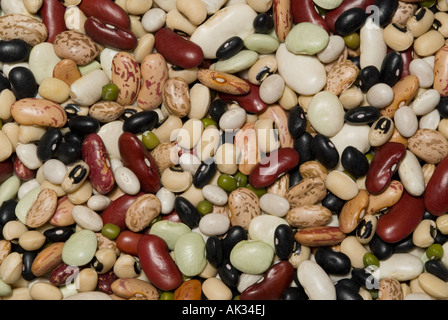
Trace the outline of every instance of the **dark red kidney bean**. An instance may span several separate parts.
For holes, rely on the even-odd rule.
[[[328,209],[334,214],[339,214],[341,211],[346,201],[341,199],[329,191],[327,191],[327,195],[326,196],[322,201],[322,205]]]
[[[18,157],[14,157],[14,174],[22,181],[29,181],[35,178],[37,170],[32,170],[25,166],[23,163]]]
[[[105,20],[101,20],[95,17],[89,17],[85,22],[84,26],[86,34],[90,37],[97,43],[117,49],[126,51],[135,49],[137,45],[138,41],[136,35],[129,30],[119,26],[109,23]]]
[[[128,229],[126,225],[125,220],[126,211],[139,196],[143,195],[143,193],[139,193],[135,195],[124,194],[119,197],[111,202],[109,206],[100,214],[104,224],[111,223],[119,227],[122,232]]]
[[[308,300],[308,297],[305,291],[302,286],[297,286],[299,287],[289,287],[285,289],[282,296],[282,300]]]
[[[256,17],[253,22],[253,26],[256,33],[262,34],[266,34],[270,32],[274,27],[274,22],[273,15],[270,13],[266,12],[264,13],[259,13]]]
[[[295,242],[294,236],[294,232],[290,226],[285,224],[280,224],[282,225],[277,226],[274,232],[274,249],[276,254],[280,260],[285,260],[289,258],[293,251]]]
[[[290,286],[294,276],[294,268],[289,261],[283,260],[271,266],[266,272],[262,280],[261,281],[250,286],[243,291],[240,296],[240,300],[280,300],[283,294],[283,291]]]
[[[40,160],[46,161],[52,158],[56,150],[63,140],[63,136],[61,131],[57,128],[52,127],[47,129],[37,144],[37,155]]]
[[[393,16],[398,8],[399,2],[399,0],[376,0],[374,5],[375,11],[372,13],[378,15],[379,23],[380,26],[383,27],[387,25],[391,22]]]
[[[10,70],[8,77],[9,81],[10,81],[12,90],[18,101],[19,100],[25,98],[33,98],[37,95],[38,89],[38,85],[34,76],[30,69],[22,66],[17,66]]]
[[[159,120],[158,114],[152,110],[143,110],[145,111],[138,112],[132,115],[125,120],[123,124],[123,131],[130,132],[136,134],[141,133],[152,130],[157,124]]]
[[[23,61],[28,59],[31,49],[29,45],[25,41],[21,39],[14,39],[10,40],[0,40],[0,61],[4,63],[10,63]]]
[[[104,274],[98,274],[98,278],[97,289],[101,292],[111,295],[113,292],[111,288],[112,283],[116,280],[118,279],[118,278],[113,271],[110,271]]]
[[[223,255],[224,258],[228,258],[230,257],[230,253],[234,246],[241,241],[249,239],[248,238],[248,234],[246,230],[242,227],[237,225],[230,227],[226,234],[224,238],[221,239]]]
[[[148,279],[153,285],[162,290],[168,291],[176,289],[182,283],[183,278],[182,274],[170,255],[168,246],[164,240],[156,235],[144,234],[140,239],[138,243],[138,255],[143,270]]]
[[[209,108],[209,113],[210,117],[218,123],[222,115],[228,110],[228,106],[226,102],[223,100],[219,98],[217,98],[212,101]]]
[[[292,138],[294,139],[300,136],[305,132],[307,124],[307,121],[306,114],[303,108],[299,105],[297,105],[290,110],[288,114],[288,130]]]
[[[443,263],[441,260],[429,260],[425,262],[424,267],[425,271],[430,273],[434,275],[445,282],[448,281],[448,269]]]
[[[187,199],[181,196],[177,196],[174,203],[174,208],[179,216],[182,222],[192,229],[198,227],[200,219],[201,219],[201,215],[195,206]]]
[[[299,155],[299,165],[307,161],[313,160],[314,156],[311,150],[311,143],[313,139],[313,137],[309,132],[305,132],[305,133],[295,139],[293,144],[294,148],[297,152]]]
[[[355,281],[351,279],[341,279],[335,284],[336,294],[336,299],[339,300],[364,300],[358,292],[359,291],[359,287],[358,285],[358,289],[353,288],[354,286],[350,284],[347,284],[347,281],[355,283]]]
[[[289,171],[295,167],[299,164],[299,155],[294,148],[281,148],[274,151],[264,158],[254,167],[249,175],[249,184],[255,188],[263,188],[268,186],[275,182],[276,179],[282,174]]]
[[[232,57],[242,50],[244,47],[244,42],[242,38],[238,36],[233,36],[225,41],[224,43],[219,46],[216,52],[216,57],[219,59],[228,59]]]
[[[236,288],[239,282],[241,272],[233,266],[230,262],[229,258],[224,257],[226,258],[223,258],[223,262],[218,266],[217,271],[218,274],[220,279],[224,282],[224,284],[231,288]]]
[[[83,0],[78,6],[81,11],[88,17],[94,16],[102,20],[126,29],[130,28],[130,19],[126,11],[119,6],[113,1],[109,0]]]
[[[46,27],[48,32],[48,36],[46,42],[53,43],[56,36],[67,29],[64,17],[66,11],[66,7],[58,0],[43,0],[42,6],[39,12],[41,16],[42,20]]]
[[[74,277],[80,270],[81,269],[76,266],[72,266],[65,263],[61,263],[54,269],[50,272],[49,279],[50,283],[58,287],[63,286],[67,284],[67,281],[71,282],[75,279],[69,280],[70,277]]]
[[[71,142],[67,142],[63,141],[57,148],[55,153],[55,157],[62,162],[67,165],[75,163],[76,161],[80,159],[81,153],[81,146],[78,144]]]
[[[169,28],[162,28],[155,33],[155,47],[158,53],[159,53],[170,63],[179,67],[187,69],[196,67],[200,65],[204,59],[204,55],[201,47],[192,41],[186,39]]]
[[[179,216],[176,211],[177,210],[173,210],[172,212],[168,214],[164,214],[162,217],[162,220],[167,220],[173,222],[182,222]]]
[[[370,124],[378,120],[381,115],[379,109],[375,107],[371,106],[360,106],[349,110],[345,113],[344,118],[344,119],[347,123],[355,125],[364,124]]]
[[[78,115],[69,119],[68,124],[68,126],[71,131],[72,132],[77,133],[83,135],[87,135],[93,133],[95,133],[99,131],[101,125],[99,120],[91,116],[85,115]]]
[[[362,10],[366,10],[368,6],[373,5],[374,5],[375,1],[376,0],[354,0],[350,1],[343,1],[342,4],[333,10],[328,11],[325,16],[325,21],[328,27],[331,32],[335,32],[335,24],[340,15],[349,10],[353,8],[361,8]]]
[[[338,164],[340,156],[335,146],[328,137],[321,134],[316,134],[311,141],[310,147],[314,158],[315,158],[320,162],[328,169],[332,169]]]
[[[268,105],[260,98],[259,93],[259,86],[253,84],[246,80],[245,80],[248,84],[250,88],[249,93],[244,95],[234,95],[223,93],[219,93],[219,97],[226,102],[230,102],[235,101],[245,110],[250,113],[255,114],[261,113],[267,109]]]
[[[422,219],[425,212],[425,203],[423,197],[417,197],[410,195],[405,189],[399,201],[394,205],[390,209],[387,213],[381,216],[378,220],[376,232],[379,237],[384,241],[390,243],[395,243],[405,238],[413,232]]]
[[[378,148],[371,162],[370,167],[366,176],[366,180],[365,182],[367,191],[372,194],[377,194],[383,192],[388,186],[394,173],[398,170],[399,163],[400,163],[406,154],[406,148],[403,144],[395,142],[388,142]]]
[[[410,73],[409,66],[413,59],[413,46],[411,46],[411,47],[404,51],[400,52],[400,53],[402,60],[403,65],[402,68],[401,78],[403,78],[409,75],[410,75]]]
[[[369,169],[369,163],[365,155],[360,151],[356,148],[352,146],[347,146],[344,150],[341,156],[341,164],[347,172],[358,178],[366,175]]]
[[[106,194],[114,189],[115,181],[108,152],[101,137],[95,133],[90,133],[84,140],[82,146],[82,158],[86,164],[90,166],[90,171],[89,178],[94,190],[101,194]]]
[[[424,202],[427,210],[434,216],[440,216],[444,214],[448,211],[448,197],[446,196],[448,191],[448,157],[445,157],[437,166],[426,187],[424,195]]]
[[[305,22],[309,22],[320,26],[330,34],[330,29],[329,29],[326,21],[317,11],[313,0],[291,0],[291,7],[293,19],[294,24]]]
[[[145,147],[139,138],[135,135],[129,132],[124,132],[120,135],[118,143],[120,155],[121,155],[123,165],[131,170],[137,177],[141,185],[141,192],[155,193],[161,188],[161,183],[157,165],[149,150]]]
[[[393,253],[394,252],[392,244],[384,241],[376,234],[375,234],[369,243],[369,247],[372,252],[378,259],[383,260],[389,258]]]
[[[121,252],[135,256],[138,256],[138,243],[140,239],[143,235],[142,233],[138,233],[128,230],[123,230],[125,231],[121,231],[117,238],[115,240],[117,247]]]
[[[358,31],[365,23],[367,18],[367,14],[364,9],[360,8],[352,8],[340,14],[336,20],[334,25],[335,33],[343,37],[351,34]]]
[[[67,227],[56,227],[50,228],[44,231],[43,234],[46,238],[48,242],[66,242],[75,231],[73,227],[69,226],[65,226]]]
[[[209,183],[215,174],[217,170],[217,166],[215,161],[209,161],[205,162],[202,162],[197,169],[193,177],[193,183],[196,188],[202,188]]]
[[[403,62],[402,55],[396,51],[392,51],[387,54],[383,60],[381,67],[380,74],[380,82],[384,83],[392,87],[400,80],[402,76],[403,66]]]
[[[315,252],[315,257],[316,261],[328,274],[343,275],[347,274],[351,268],[351,264],[350,259],[347,255],[342,252],[334,250],[329,247],[319,247]]]
[[[11,157],[8,158],[0,162],[0,183],[4,182],[6,180],[13,175],[14,171],[13,160],[12,162]]]
[[[206,241],[206,248],[205,246],[206,253],[206,257],[209,263],[216,268],[217,267],[221,264],[223,255],[222,250],[222,244],[220,240],[217,235],[213,235],[209,237],[208,237]]]
[[[30,281],[36,278],[36,274],[35,276],[31,271],[32,265],[38,253],[37,251],[25,251],[21,254],[22,256],[22,276],[25,280]]]
[[[366,93],[371,87],[380,82],[380,76],[381,76],[380,72],[377,67],[376,67],[372,65],[364,67],[360,70],[359,76],[360,88],[362,92]]]

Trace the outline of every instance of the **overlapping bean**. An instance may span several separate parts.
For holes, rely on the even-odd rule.
[[[448,298],[448,201],[448,134],[447,1],[375,0],[335,1],[309,0],[180,0],[174,1],[152,0],[2,0],[0,22],[0,120],[0,300],[34,299],[229,300],[388,300]]]

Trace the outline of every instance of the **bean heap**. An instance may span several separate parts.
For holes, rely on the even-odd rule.
[[[448,298],[448,196],[448,0],[384,0],[2,0],[0,22],[0,117],[2,125],[0,132],[0,300],[31,299],[240,300],[399,300]]]

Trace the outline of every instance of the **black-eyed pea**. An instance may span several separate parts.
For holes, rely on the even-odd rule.
[[[44,281],[37,281],[30,286],[29,293],[33,300],[62,300],[63,296],[62,291],[56,286]]]
[[[229,174],[235,174],[238,169],[238,164],[240,153],[241,153],[238,147],[231,143],[223,143],[217,150],[214,157],[217,165],[217,169],[222,173]]]
[[[340,244],[340,251],[348,256],[351,262],[351,265],[355,268],[364,268],[363,258],[364,254],[368,252],[364,245],[359,242],[356,236],[351,235],[344,238]]]
[[[138,260],[133,256],[129,254],[121,254],[117,259],[113,267],[113,271],[115,275],[119,278],[134,278],[138,277],[141,273],[141,266]]]
[[[412,237],[414,245],[420,248],[426,248],[433,244],[435,238],[437,234],[437,225],[435,221],[428,219],[423,219],[417,226],[414,231]]]
[[[412,34],[416,38],[420,36],[426,32],[432,27],[435,17],[434,13],[429,9],[425,7],[420,7],[415,13],[406,23],[406,27]]]
[[[28,231],[28,229],[25,224],[18,220],[11,220],[13,221],[8,221],[3,227],[2,234],[4,239],[8,241],[12,240],[19,239],[22,234]]]
[[[75,279],[75,286],[77,291],[80,292],[88,292],[93,291],[97,288],[98,280],[98,274],[94,269],[90,268],[81,269]]]
[[[434,54],[441,48],[445,45],[445,39],[443,35],[439,31],[432,29],[415,39],[413,47],[417,55],[421,57],[425,57],[430,56]]]
[[[69,170],[67,170],[61,182],[61,186],[64,191],[69,193],[73,192],[79,188],[88,177],[90,172],[90,168],[84,161],[80,160],[74,164]]]
[[[448,3],[446,3],[446,1],[441,0],[437,0],[437,4],[436,5],[438,10],[444,12],[448,11]]]
[[[436,222],[436,226],[439,231],[443,234],[445,235],[448,234],[448,214],[445,214],[438,217],[437,216]]]
[[[369,132],[369,142],[371,146],[377,147],[382,145],[389,141],[392,136],[394,131],[395,125],[391,118],[386,116],[382,116],[371,125]]]
[[[434,18],[433,27],[437,30],[445,37],[447,37],[448,35],[448,13],[444,12],[436,12],[434,16]]]
[[[110,248],[103,248],[96,251],[95,255],[90,263],[91,267],[99,274],[104,274],[112,270],[117,259],[117,257],[114,249]]]
[[[25,250],[30,251],[34,251],[40,249],[46,241],[46,237],[40,232],[36,230],[29,230],[21,235],[18,240],[19,241],[19,245]]]
[[[21,278],[22,272],[23,264],[21,256],[18,252],[12,252],[5,258],[0,266],[0,277],[5,283],[9,284],[13,284]]]
[[[182,192],[186,190],[191,186],[193,178],[190,172],[184,170],[179,166],[175,166],[173,167],[169,167],[164,170],[161,176],[161,181],[164,187],[168,190],[172,192]]]
[[[400,282],[394,278],[384,278],[379,281],[379,289],[378,296],[379,294],[378,300],[403,300],[403,294]]]
[[[339,215],[339,226],[342,232],[347,233],[347,234],[355,230],[363,218],[364,218],[369,201],[369,195],[367,191],[362,188],[355,197],[345,203]]]
[[[394,23],[391,23],[384,28],[383,36],[384,40],[389,47],[394,50],[399,51],[403,51],[408,49],[412,45],[414,41],[414,37],[411,32],[407,30],[405,26]]]
[[[112,291],[118,296],[125,299],[142,300],[159,300],[159,293],[157,289],[151,284],[143,280],[132,278],[125,278],[123,279],[118,279],[113,282],[111,286]]]
[[[277,61],[273,55],[268,55],[258,59],[250,68],[248,72],[248,81],[255,85],[259,85],[269,76],[273,74],[277,71],[278,66]]]
[[[92,185],[88,179],[81,184],[81,186],[74,191],[66,194],[68,198],[73,204],[78,205],[83,204],[87,202],[93,193],[93,189]]]
[[[369,214],[370,215],[365,215],[364,217],[358,225],[356,229],[356,237],[358,241],[362,244],[368,244],[374,236],[376,232],[377,223],[378,219],[375,215]]]

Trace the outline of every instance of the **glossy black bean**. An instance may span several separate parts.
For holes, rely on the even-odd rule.
[[[38,253],[37,251],[24,251],[22,254],[22,266],[23,264],[22,271],[22,275],[25,280],[30,281],[36,278],[36,274],[35,276],[31,271],[32,265]]]
[[[21,39],[14,39],[10,40],[0,40],[0,62],[7,63],[11,63],[23,61],[28,59],[31,49],[29,45],[25,41]]]
[[[370,271],[363,268],[353,268],[351,271],[351,279],[352,279],[358,284],[362,287],[368,289],[368,290],[377,289],[379,288],[379,280],[375,277],[374,277]]]
[[[373,8],[372,14],[376,16],[372,17],[375,19],[380,19],[375,21],[374,21],[382,27],[383,27],[390,23],[395,13],[398,8],[399,2],[398,0],[376,0]]]
[[[206,251],[206,257],[209,262],[212,266],[217,267],[221,264],[223,255],[222,252],[222,244],[219,238],[215,235],[214,235],[207,238],[205,249]]]
[[[199,222],[201,218],[201,215],[195,206],[187,199],[181,196],[175,198],[174,207],[178,215],[182,222],[192,229],[199,226]]]
[[[306,293],[303,287],[302,286],[299,286],[295,287],[289,287],[283,292],[282,296],[282,300],[308,300],[309,298]]]
[[[74,228],[70,226],[65,226],[67,227],[56,227],[50,228],[44,231],[43,234],[49,242],[64,242],[68,240],[71,235],[75,232]]]
[[[56,150],[55,155],[56,158],[61,161],[65,164],[72,164],[78,160],[80,159],[82,147],[77,144],[78,143],[68,142],[65,141],[60,144]]]
[[[294,237],[294,233],[291,227],[285,224],[280,224],[282,225],[277,226],[274,232],[274,245],[275,253],[279,259],[284,260],[288,259],[292,253],[294,248],[295,242]]]
[[[310,145],[311,151],[315,159],[316,159],[324,166],[328,169],[332,169],[338,164],[340,156],[338,151],[335,146],[331,141],[330,138],[322,134],[316,134],[313,138]]]
[[[132,108],[125,108],[125,109],[123,113],[120,118],[120,119],[125,120],[127,119],[138,112],[136,109]]]
[[[15,213],[15,210],[18,202],[14,199],[10,199],[3,201],[3,202],[0,207],[0,225],[4,226],[7,222],[17,220],[17,217]]]
[[[346,281],[338,281],[335,285],[336,292],[336,296],[337,300],[363,300],[362,296],[359,294],[358,290],[356,290],[352,287],[357,287],[346,283]],[[354,280],[348,279],[344,279],[342,280],[347,280],[352,282],[356,284]]]
[[[80,146],[81,147],[84,140],[84,136],[80,134],[73,132],[69,131],[64,134],[64,141],[68,143],[72,143]]]
[[[353,279],[349,278],[344,278],[339,280],[334,284],[340,286],[344,286],[350,289],[350,290],[357,291],[359,290],[361,286]]]
[[[439,102],[436,108],[439,112],[440,116],[443,118],[448,118],[448,97],[441,97]]]
[[[297,105],[289,111],[288,118],[288,130],[290,134],[293,139],[297,138],[304,134],[304,133],[306,129],[307,121],[306,114],[303,108],[299,105]]]
[[[210,105],[209,110],[210,117],[218,123],[222,115],[228,110],[228,106],[227,103],[223,100],[218,98],[218,99],[213,100]]]
[[[436,236],[434,238],[434,243],[437,243],[443,245],[444,243],[448,241],[448,235],[445,235],[440,232],[440,230],[437,230]]]
[[[217,166],[215,161],[205,161],[207,162],[202,162],[197,169],[193,177],[193,183],[196,188],[202,188],[209,183],[214,176],[217,170]]]
[[[68,122],[68,126],[71,131],[79,134],[86,135],[93,133],[95,133],[99,131],[101,124],[99,120],[91,116],[85,115],[79,115],[72,117]]]
[[[377,67],[373,66],[372,64],[361,69],[359,75],[359,85],[362,92],[366,93],[371,87],[380,82],[380,72]]]
[[[356,177],[356,178],[361,177],[366,175],[369,169],[369,163],[365,155],[355,147],[351,146],[347,146],[342,153],[341,158],[341,164],[346,171]]]
[[[333,192],[328,191],[326,196],[322,201],[322,205],[328,209],[334,214],[339,214],[341,211],[346,201],[342,199],[341,199],[332,193]]]
[[[441,279],[446,282],[447,280],[448,282],[448,268],[445,267],[444,263],[440,260],[427,260],[424,265],[426,272],[430,273]]]
[[[380,115],[380,109],[372,106],[360,106],[349,110],[345,113],[344,118],[347,123],[354,125],[370,124],[374,122],[379,119]]]
[[[241,272],[233,266],[228,258],[225,258],[221,264],[217,269],[218,274],[220,279],[229,287],[232,288],[237,287],[240,278]]]
[[[51,159],[55,153],[56,150],[63,140],[63,136],[61,131],[57,128],[48,128],[37,144],[37,155],[41,161],[45,161]]]
[[[154,129],[157,124],[159,120],[158,114],[152,110],[148,110],[144,111],[138,112],[131,116],[126,119],[123,124],[123,131],[132,133],[136,134],[145,132]]]
[[[369,243],[369,247],[372,252],[378,259],[383,260],[389,258],[393,253],[393,246],[390,244],[385,242],[376,234],[375,234],[372,239]]]
[[[311,150],[311,143],[313,139],[313,136],[308,132],[306,132],[299,137],[295,139],[294,140],[293,148],[299,153],[299,165],[307,161],[313,160],[315,159],[313,154]]]
[[[265,12],[266,13],[261,13],[256,16],[253,22],[253,26],[256,33],[265,34],[269,33],[274,27],[274,21],[273,17],[271,13]]]
[[[300,172],[299,167],[298,165],[297,167],[290,171],[289,174],[289,187],[291,187],[295,185],[301,181],[303,180],[303,178]]]
[[[387,54],[383,60],[381,67],[380,74],[380,82],[388,85],[392,87],[400,80],[403,72],[403,60],[401,54],[395,51],[392,51]]]
[[[334,250],[328,247],[319,247],[315,252],[315,258],[317,263],[329,274],[344,275],[350,272],[351,265],[350,260],[348,256],[342,252]]]
[[[352,61],[360,71],[361,69],[360,56],[357,56],[353,57],[348,57],[348,60]]]
[[[226,234],[224,238],[221,239],[223,255],[224,258],[228,258],[230,257],[230,253],[232,249],[235,245],[241,241],[246,240],[248,239],[248,235],[246,230],[242,227],[237,225],[230,227]]]
[[[242,38],[238,36],[233,36],[225,41],[224,43],[220,45],[218,49],[217,48],[216,57],[219,59],[228,59],[232,57],[242,50],[244,46],[244,42]]]
[[[4,90],[5,89],[11,89],[11,85],[9,80],[4,74],[0,72],[0,92]]]
[[[17,100],[27,98],[33,98],[37,95],[38,91],[38,85],[34,75],[29,68],[18,66],[10,70],[8,77],[9,81],[10,81],[12,90],[17,99]]]
[[[414,245],[412,234],[410,235],[404,239],[396,243],[393,243],[393,253],[406,253],[415,248],[415,243]]]
[[[10,241],[11,247],[11,252],[16,252],[20,254],[24,253],[25,251],[19,244],[18,242],[14,241]]]
[[[367,13],[361,8],[352,8],[347,10],[340,15],[337,19],[334,26],[335,32],[341,36],[345,36],[353,33],[359,30],[363,26],[366,21],[367,17]]]

